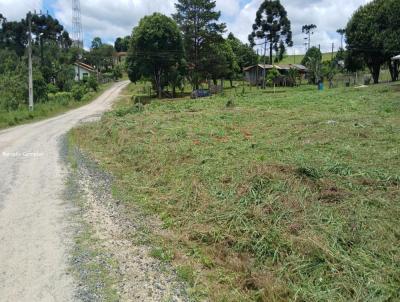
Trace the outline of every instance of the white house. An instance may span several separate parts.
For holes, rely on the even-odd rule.
[[[74,64],[75,72],[75,81],[77,82],[82,80],[87,77],[94,76],[96,75],[96,71],[94,67],[90,66],[90,65],[79,62],[77,62]]]

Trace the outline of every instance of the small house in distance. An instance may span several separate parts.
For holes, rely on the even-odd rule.
[[[128,53],[126,52],[117,52],[113,54],[113,61],[114,65],[116,65],[121,63],[125,63],[126,59],[128,55]]]
[[[252,85],[259,85],[262,83],[264,74],[268,75],[268,71],[272,70],[274,68],[278,70],[282,77],[288,76],[290,69],[296,69],[303,78],[308,71],[306,67],[300,64],[275,65],[263,64],[259,64],[251,66],[244,68],[245,80]]]
[[[78,82],[88,77],[92,76],[96,76],[97,72],[96,72],[95,68],[87,64],[81,62],[77,62],[74,64],[75,74],[75,81]]]

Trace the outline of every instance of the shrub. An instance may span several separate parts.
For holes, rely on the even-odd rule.
[[[73,101],[73,97],[72,93],[68,92],[58,92],[60,93],[50,94],[49,95],[49,101],[58,103],[65,106],[66,104],[67,106],[72,99]]]
[[[47,86],[48,93],[53,94],[55,94],[59,92],[59,88],[58,87],[51,83],[50,82]]]
[[[117,80],[123,77],[123,66],[120,64],[116,64],[118,65],[115,65],[112,71],[112,73],[114,80]]]
[[[35,71],[33,75],[33,91],[34,99],[35,103],[45,102],[48,101],[48,89],[47,84],[42,75],[39,71]]]
[[[0,107],[7,111],[17,110],[20,106],[26,103],[27,97],[27,82],[24,81],[24,77],[18,75],[14,75],[6,74],[1,76],[0,77]]]
[[[91,89],[96,92],[98,91],[98,83],[96,78],[92,76],[91,76],[86,79],[86,84],[87,88]]]
[[[86,88],[85,86],[81,85],[74,85],[72,88],[72,94],[73,98],[77,101],[81,101],[85,94],[87,93]]]

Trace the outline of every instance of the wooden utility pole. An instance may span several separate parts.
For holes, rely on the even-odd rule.
[[[334,54],[334,43],[332,43],[332,53],[331,53],[332,55],[331,58],[333,62]]]
[[[32,15],[30,11],[28,14],[28,65],[28,70],[29,75],[28,79],[29,93],[29,111],[33,111],[34,107],[33,90],[33,81],[32,60]]]

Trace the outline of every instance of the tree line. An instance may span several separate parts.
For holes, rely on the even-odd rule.
[[[266,0],[262,2],[256,14],[249,38],[249,44],[244,44],[231,33],[225,39],[226,25],[219,21],[222,12],[216,11],[216,1],[208,0],[180,0],[175,4],[176,12],[170,17],[157,13],[143,18],[133,30],[131,37],[117,38],[116,45],[122,51],[128,51],[127,68],[130,79],[135,82],[141,79],[150,79],[156,92],[161,96],[165,88],[171,87],[174,95],[176,89],[183,87],[186,78],[194,89],[198,89],[201,83],[212,80],[216,84],[217,80],[222,78],[231,80],[242,77],[243,67],[257,64],[278,62],[283,59],[287,47],[293,46],[291,24],[286,10],[279,0]],[[399,25],[400,11],[400,2],[396,0],[376,0],[359,8],[350,19],[346,27],[338,29],[337,33],[341,35],[341,48],[331,62],[322,62],[322,56],[319,49],[311,46],[311,37],[317,28],[316,24],[306,24],[302,28],[308,48],[302,63],[310,69],[309,79],[313,84],[325,77],[331,82],[335,74],[339,72],[369,69],[375,83],[379,83],[379,71],[384,64],[389,67],[393,81],[398,79],[399,65],[391,61],[391,57],[400,53]],[[264,54],[258,55],[253,51],[256,45],[264,45]],[[346,39],[347,49],[343,48],[343,39]]]
[[[217,85],[217,80],[223,78],[232,81],[240,76],[242,68],[250,65],[257,64],[258,58],[252,47],[248,44],[243,43],[231,33],[225,39],[223,35],[226,31],[226,24],[219,21],[222,12],[215,11],[216,5],[215,1],[209,0],[179,0],[175,5],[177,12],[170,17],[158,13],[142,18],[139,23],[133,30],[130,40],[127,61],[127,69],[130,80],[136,82],[142,79],[150,79],[160,98],[166,88],[171,87],[173,96],[177,89],[183,89],[186,78],[194,89],[199,89],[201,83],[205,81],[212,81]]]
[[[94,66],[102,77],[118,78],[122,76],[123,66],[115,65],[113,60],[114,46],[103,44],[100,38],[95,38],[89,51],[74,46],[73,42],[68,33],[58,20],[49,15],[40,15],[32,14],[31,18],[32,40],[32,51],[34,99],[35,103],[48,102],[50,94],[65,93],[71,93],[76,100],[80,100],[86,93],[97,89],[97,77],[91,77],[78,83],[75,82],[75,76],[74,63],[81,62]],[[27,54],[28,38],[28,16],[18,21],[10,21],[0,12],[0,110],[10,111],[26,107],[28,96],[28,58]]]

